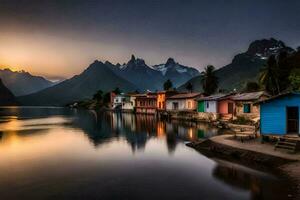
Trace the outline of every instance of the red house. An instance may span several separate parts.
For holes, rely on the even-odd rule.
[[[154,114],[156,113],[157,103],[157,94],[155,93],[149,93],[151,92],[144,94],[140,94],[134,95],[136,98],[136,113],[149,114]]]

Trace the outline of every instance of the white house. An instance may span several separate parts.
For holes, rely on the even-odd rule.
[[[124,100],[125,102],[125,97],[123,93],[120,94],[115,96],[113,100],[113,104],[112,108],[115,109],[120,109],[122,108],[122,104]]]
[[[126,94],[125,99],[122,103],[122,111],[127,112],[133,112],[136,103],[135,102],[136,97],[132,95],[127,95]]]
[[[197,108],[197,103],[196,98],[200,97],[201,95],[201,93],[179,93],[181,94],[174,95],[166,99],[166,110],[169,111],[195,111]]]

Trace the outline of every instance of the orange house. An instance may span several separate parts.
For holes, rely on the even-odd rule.
[[[158,92],[157,93],[157,110],[159,111],[166,110],[166,99],[169,97],[178,93],[177,91],[160,91]]]
[[[219,113],[221,118],[226,119],[228,119],[233,118],[233,117],[235,113],[235,103],[232,99],[231,101],[231,96],[228,96],[223,98],[218,101],[218,113]]]

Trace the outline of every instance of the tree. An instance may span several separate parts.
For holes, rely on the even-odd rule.
[[[164,90],[170,90],[173,86],[173,82],[172,84],[171,80],[168,79],[164,84],[164,86],[163,84]]]
[[[123,93],[122,92],[117,86],[113,91],[116,95]]]
[[[109,92],[107,94],[106,92],[104,96],[103,97],[103,102],[104,106],[106,106],[110,103],[111,99],[110,100],[111,96]]]
[[[248,81],[245,88],[245,92],[255,92],[260,90],[260,86],[257,82],[253,82],[249,81],[249,83]]]
[[[280,92],[285,90],[289,87],[290,83],[289,79],[288,79],[292,69],[292,67],[288,62],[288,56],[289,56],[287,52],[283,51],[284,52],[280,52],[277,59],[278,73],[278,81]]]
[[[215,70],[214,66],[210,65],[209,64],[201,74],[202,76],[202,81],[201,79],[203,89],[205,94],[207,95],[211,95],[211,94],[215,93],[218,88],[218,79],[215,74]]]
[[[294,69],[289,76],[290,86],[291,84],[291,89],[295,91],[300,91],[300,69]]]
[[[98,90],[93,96],[93,99],[99,101],[101,101],[103,98],[103,91],[102,90]]]
[[[270,93],[270,94],[275,95],[280,93],[279,80],[278,71],[278,67],[276,59],[274,55],[271,55],[268,60],[267,63],[262,69],[260,73],[259,81],[261,85],[263,85],[265,90]]]
[[[191,82],[188,82],[186,86],[186,90],[188,90],[190,92],[194,91],[193,90],[193,86]]]

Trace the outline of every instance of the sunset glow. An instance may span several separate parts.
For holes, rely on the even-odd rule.
[[[63,6],[57,1],[42,1],[31,4],[26,2],[15,4],[11,1],[4,1],[0,7],[0,27],[6,27],[1,30],[0,39],[0,66],[9,66],[13,69],[29,71],[33,74],[68,78],[83,71],[91,63],[97,59],[103,61],[108,60],[113,63],[123,63],[129,61],[131,53],[141,57],[150,65],[164,63],[169,57],[173,57],[180,63],[197,68],[201,70],[208,64],[214,64],[217,68],[229,63],[234,55],[247,48],[250,41],[266,37],[277,37],[292,46],[300,44],[298,36],[299,26],[282,23],[287,20],[297,22],[299,18],[296,10],[297,6],[284,5],[271,3],[272,11],[266,18],[266,10],[270,9],[270,4],[266,2],[257,2],[260,6],[240,1],[239,9],[235,9],[237,5],[233,3],[219,3],[217,7],[206,2],[191,1],[185,3],[181,1],[162,2],[159,7],[153,1],[141,2],[137,1],[129,5],[123,1],[116,3],[110,3],[110,1],[90,1],[66,2]],[[282,8],[291,12],[281,14]],[[208,15],[211,10],[219,15]],[[134,15],[130,14],[133,9],[137,11]],[[105,9],[110,12],[98,12]],[[176,13],[186,13],[181,16]]]

